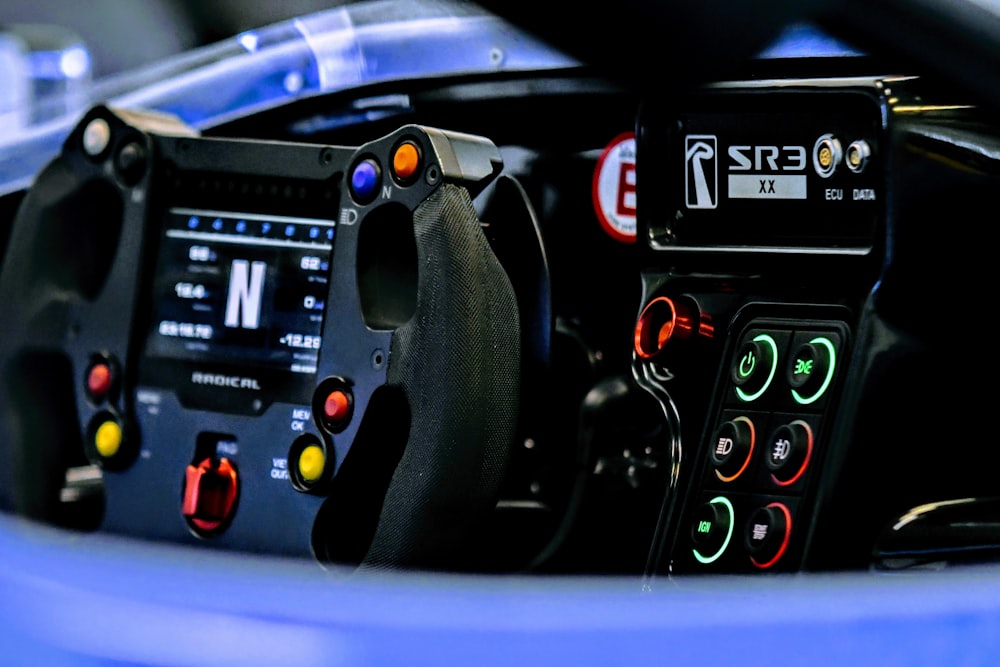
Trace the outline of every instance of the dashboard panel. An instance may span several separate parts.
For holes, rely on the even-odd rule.
[[[942,586],[988,578],[996,555],[994,449],[983,445],[982,421],[991,408],[979,364],[966,352],[988,307],[992,259],[984,234],[997,176],[997,129],[986,105],[914,70],[853,57],[759,60],[735,77],[655,92],[583,67],[462,74],[375,83],[289,101],[204,127],[100,104],[87,110],[33,186],[2,198],[0,451],[13,463],[1,475],[0,502],[13,531],[36,522],[52,552],[79,538],[90,555],[119,562],[127,552],[177,554],[184,577],[201,556],[230,573],[226,586],[246,584],[233,564],[251,554],[270,564],[279,585],[300,577],[332,586],[299,609],[313,614],[329,596],[384,596],[389,585],[421,597],[406,574],[435,572],[463,595],[472,580],[450,575],[501,575],[487,585],[548,583],[554,574],[582,587],[580,621],[610,597],[631,608],[622,624],[645,612],[690,613],[707,594],[738,607],[759,595],[778,611],[821,590],[815,637],[860,581],[891,589],[896,576],[935,577],[925,570],[950,570]],[[475,599],[520,608],[523,598],[476,588]],[[542,621],[523,609],[523,625],[504,626],[516,637]],[[483,634],[503,623],[473,615]],[[691,621],[706,637],[721,625]]]

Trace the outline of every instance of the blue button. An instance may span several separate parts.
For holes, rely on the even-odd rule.
[[[380,170],[377,163],[372,159],[366,159],[356,165],[351,177],[351,188],[352,194],[357,201],[364,203],[370,201],[374,194],[378,185],[380,176]]]

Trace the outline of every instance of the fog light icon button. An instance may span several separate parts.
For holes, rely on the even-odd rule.
[[[805,472],[810,462],[814,445],[813,429],[805,420],[797,419],[778,427],[770,437],[767,451],[766,464],[771,471],[774,483],[780,486],[790,486],[799,480]]]

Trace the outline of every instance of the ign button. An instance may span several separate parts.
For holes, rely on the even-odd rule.
[[[696,512],[691,527],[691,538],[694,545],[692,552],[696,560],[701,563],[707,565],[717,561],[727,549],[732,538],[734,523],[734,509],[732,504],[725,496],[719,496],[702,505]]]

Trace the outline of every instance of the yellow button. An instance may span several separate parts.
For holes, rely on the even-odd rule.
[[[319,479],[323,473],[325,465],[325,456],[322,448],[316,445],[309,445],[299,454],[298,465],[299,473],[302,479],[307,482],[313,482]]]
[[[99,426],[96,432],[94,440],[97,451],[104,457],[109,458],[117,454],[122,443],[123,437],[121,428],[115,421],[106,421]]]
[[[406,180],[413,176],[416,172],[419,166],[420,156],[417,148],[413,143],[405,142],[398,147],[393,158],[393,170],[400,179]]]

